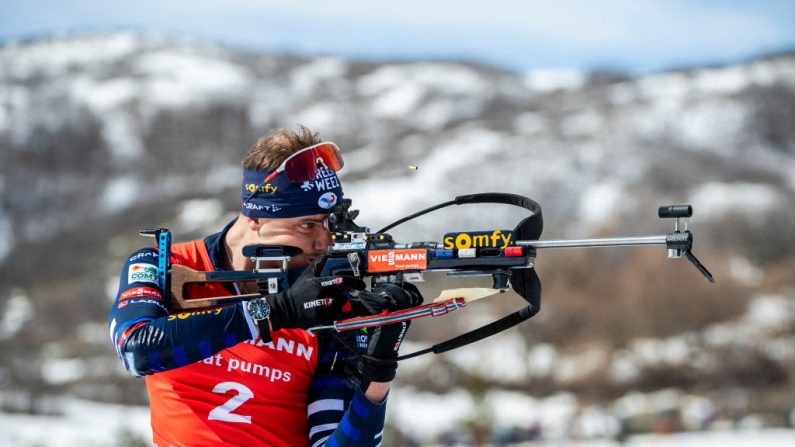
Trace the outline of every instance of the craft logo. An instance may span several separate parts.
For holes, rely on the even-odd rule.
[[[149,287],[137,287],[124,292],[119,296],[119,300],[125,300],[130,298],[139,297],[148,297],[158,299],[162,299],[162,295],[157,289]]]
[[[444,236],[444,249],[492,248],[498,248],[503,249],[507,247],[511,244],[513,237],[513,232],[508,230],[495,230],[491,232],[487,231],[469,232],[449,233]]]
[[[277,191],[277,187],[270,184],[270,183],[263,185],[259,185],[251,183],[244,184],[244,189],[251,193],[257,192],[275,194]]]
[[[142,258],[145,257],[152,257],[157,258],[159,253],[148,251],[145,252],[139,253],[134,255],[128,259],[128,262],[132,262]]]
[[[327,192],[320,196],[318,200],[318,205],[323,209],[329,209],[337,204],[337,195],[332,192]]]
[[[427,251],[424,249],[409,249],[405,250],[374,250],[368,252],[368,259],[367,272],[381,272],[407,270],[423,270],[427,268]]]
[[[250,202],[247,202],[243,204],[244,208],[251,210],[260,211],[278,212],[284,208],[276,205],[261,205]]]
[[[131,264],[128,270],[128,283],[141,282],[146,282],[156,284],[158,284],[158,269],[153,265],[145,263],[134,263],[136,264]]]

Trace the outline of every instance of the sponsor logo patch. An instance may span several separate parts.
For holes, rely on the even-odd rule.
[[[247,209],[252,210],[259,211],[263,210],[271,212],[277,212],[282,210],[283,208],[279,206],[275,205],[260,205],[250,202],[246,202],[243,206]]]
[[[158,257],[158,253],[152,252],[144,252],[131,256],[128,261],[132,262],[145,257],[152,257],[156,258]]]
[[[463,232],[446,234],[443,239],[444,243],[444,249],[492,248],[498,248],[503,249],[511,244],[513,237],[513,232],[509,230],[495,230],[493,231]]]
[[[333,303],[333,299],[329,297],[323,298],[311,301],[306,302],[302,305],[306,310],[317,307],[328,307]]]
[[[327,192],[322,194],[318,200],[318,206],[324,209],[329,209],[336,205],[338,200],[337,195],[332,192]]]
[[[259,185],[251,183],[248,183],[243,186],[245,190],[251,193],[258,192],[263,193],[276,194],[278,188],[268,183],[264,185]]]
[[[141,304],[156,305],[167,313],[168,311],[159,300],[139,298],[128,299],[130,300],[121,301],[116,308],[120,309],[130,304]]]
[[[306,192],[311,190],[324,191],[340,187],[339,181],[334,171],[324,167],[319,167],[317,174],[314,180],[306,181],[301,184],[302,190]]]
[[[123,300],[135,297],[146,297],[158,299],[162,299],[161,293],[156,289],[149,287],[138,287],[126,291],[122,293],[119,297],[120,300]]]
[[[128,283],[143,282],[155,284],[158,284],[158,268],[152,265],[145,263],[134,263],[136,264],[131,264],[128,270]]]
[[[427,251],[424,249],[407,249],[403,250],[374,250],[368,252],[368,257],[367,272],[382,272],[408,270],[424,270],[427,266]]]

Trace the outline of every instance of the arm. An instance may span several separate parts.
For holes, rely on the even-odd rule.
[[[385,396],[389,388],[389,383],[381,384],[371,383],[366,392],[361,391],[361,376],[356,365],[361,363],[357,356],[340,344],[335,337],[320,332],[318,342],[318,371],[309,388],[307,414],[309,425],[310,447],[331,446],[358,446],[373,447],[380,444],[383,431],[386,406]],[[364,347],[355,341],[358,337],[353,333],[343,333],[339,335],[350,346],[357,345],[360,349]],[[377,388],[380,399],[372,399],[368,397]]]
[[[258,335],[258,329],[243,302],[223,307],[195,312],[170,315],[163,299],[167,294],[156,284],[158,251],[153,248],[146,248],[136,252],[127,260],[121,274],[119,292],[109,318],[111,337],[127,370],[138,377],[183,366],[207,358],[224,349],[246,340],[255,339]],[[350,277],[315,277],[309,268],[289,289],[266,297],[272,308],[271,321],[273,329],[310,327],[337,313],[344,300],[334,298],[325,307],[306,306],[319,297],[340,296],[346,291],[365,288],[363,281]]]
[[[328,446],[349,447],[374,447],[380,444],[383,433],[386,408],[386,401],[375,403],[369,400],[357,385],[354,389],[343,377],[327,375],[317,377],[310,390],[310,399],[307,412],[309,424],[310,447]]]
[[[156,278],[158,253],[155,248],[144,248],[132,254],[122,269],[117,297],[109,316],[110,334],[119,356],[130,373],[138,377],[183,366],[209,357],[226,348],[255,337],[256,330],[241,303],[205,311],[169,315],[164,299],[165,293],[157,284]]]
[[[319,357],[319,371],[335,370],[334,365],[339,363],[343,366],[336,369],[336,375],[323,375],[315,379],[310,390],[310,401],[308,413],[310,428],[310,443],[311,447],[324,446],[334,447],[373,446],[380,445],[383,434],[387,397],[391,382],[396,375],[398,349],[409,327],[409,321],[369,329],[361,334],[347,333],[341,337],[348,339],[344,344],[358,346],[359,354],[346,355],[346,350],[335,341],[323,345],[331,353]],[[355,307],[361,306],[360,312],[374,314],[379,312],[381,307],[389,303],[396,308],[406,308],[422,302],[422,297],[414,285],[404,284],[404,288],[394,285],[379,285],[370,292],[357,293]]]

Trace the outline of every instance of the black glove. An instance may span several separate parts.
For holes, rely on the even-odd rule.
[[[347,276],[334,276],[316,277],[326,258],[325,254],[321,255],[312,262],[309,266],[287,290],[265,297],[271,307],[270,321],[274,330],[285,328],[308,328],[319,325],[331,324],[340,313],[350,291],[365,289],[365,283],[358,278]]]
[[[368,342],[366,353],[363,357],[362,378],[370,382],[389,382],[395,378],[397,367],[397,358],[400,345],[410,325],[410,320],[399,323],[367,328]],[[390,283],[380,283],[375,286],[371,292],[365,291],[360,292],[350,299],[353,309],[361,315],[373,315],[378,314],[385,310],[392,311],[408,308],[422,304],[423,298],[419,291],[413,284],[404,283],[403,287]]]

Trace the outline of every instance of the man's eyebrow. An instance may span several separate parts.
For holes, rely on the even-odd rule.
[[[324,218],[319,218],[309,217],[301,220],[302,223],[307,222],[321,223],[326,219]]]

